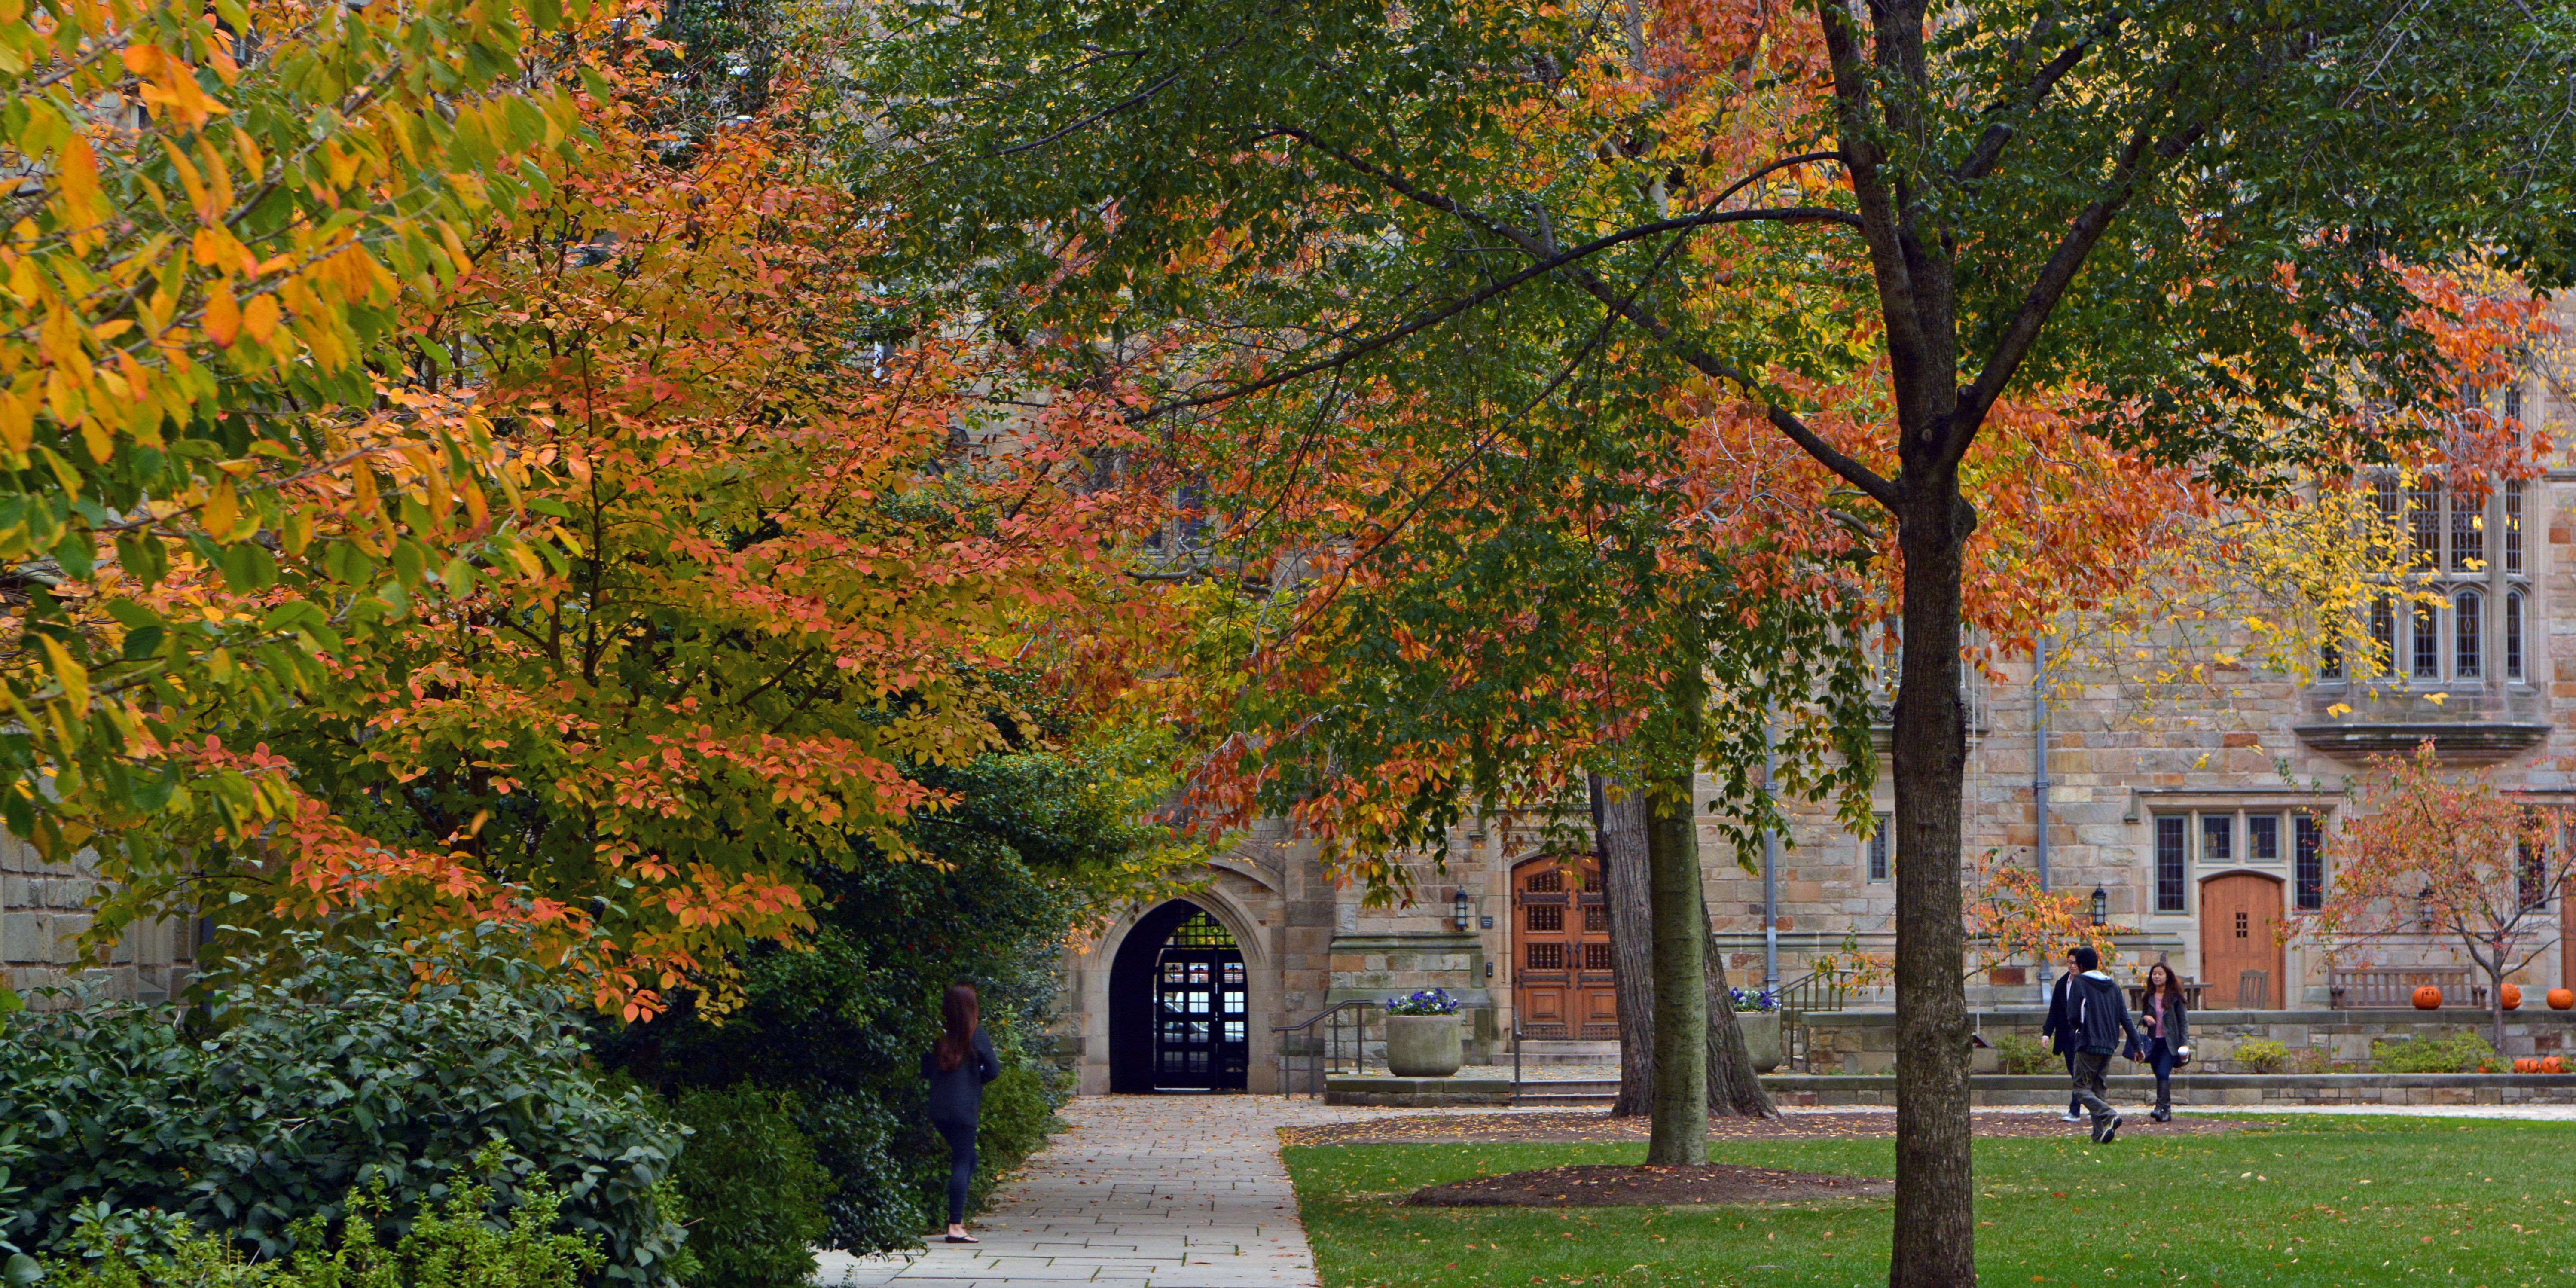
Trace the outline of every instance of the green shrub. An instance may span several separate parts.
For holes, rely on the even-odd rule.
[[[927,1122],[919,1060],[940,1032],[940,993],[958,979],[974,982],[1005,1076],[988,1088],[974,1203],[1040,1145],[1065,1080],[1025,1049],[1052,1016],[1064,935],[1083,910],[1083,887],[1068,874],[1134,862],[1148,838],[1112,774],[1051,753],[984,756],[966,766],[923,766],[924,784],[957,794],[956,803],[916,824],[917,841],[940,863],[873,862],[807,872],[820,891],[815,935],[801,951],[763,944],[744,955],[742,1005],[714,1024],[684,995],[673,1013],[647,1024],[602,1024],[599,1049],[605,1063],[674,1098],[685,1088],[752,1084],[796,1093],[793,1119],[837,1185],[824,1207],[830,1223],[820,1245],[865,1254],[916,1246],[944,1221],[948,1149]]]
[[[2232,1057],[2251,1072],[2267,1074],[2279,1072],[2289,1057],[2289,1049],[2284,1043],[2268,1039],[2255,1039],[2238,1043]]]
[[[679,1118],[694,1131],[673,1173],[691,1221],[689,1248],[700,1266],[700,1282],[711,1288],[796,1288],[810,1280],[817,1266],[812,1248],[828,1226],[823,1204],[834,1188],[833,1179],[816,1163],[813,1149],[788,1116],[794,1099],[746,1084],[722,1091],[684,1091],[677,1104]]]
[[[2039,1040],[2017,1034],[2004,1034],[1993,1042],[2000,1070],[2005,1074],[2029,1076],[2048,1073],[2063,1068],[2062,1059]]]
[[[2449,1039],[2423,1038],[2402,1041],[2374,1040],[2371,1050],[2375,1070],[2384,1073],[2453,1073],[2477,1071],[2482,1063],[2494,1060],[2496,1053],[2484,1038],[2474,1033],[2463,1033]]]
[[[397,1241],[492,1141],[503,1146],[490,1184],[503,1211],[540,1185],[562,1193],[561,1224],[598,1242],[606,1260],[598,1277],[617,1284],[668,1285],[683,1232],[666,1206],[666,1175],[682,1137],[647,1093],[607,1091],[583,1069],[585,1016],[568,1008],[561,986],[509,955],[504,935],[450,937],[418,955],[324,948],[308,934],[292,936],[281,980],[227,982],[210,991],[207,1031],[191,1037],[166,1010],[120,1005],[12,1017],[0,1040],[0,1121],[22,1126],[10,1183],[20,1187],[0,1234],[30,1252],[60,1254],[72,1232],[75,1211],[163,1212],[227,1234],[260,1259],[274,1259],[293,1247],[297,1221],[342,1218],[347,1195],[381,1183],[386,1201],[369,1212],[380,1236]],[[430,965],[453,982],[416,984],[414,965]]]
[[[494,1147],[478,1159],[486,1178],[450,1191],[441,1204],[415,1212],[408,1230],[390,1250],[377,1239],[376,1223],[392,1216],[390,1198],[382,1181],[343,1197],[342,1240],[332,1247],[327,1224],[319,1215],[300,1218],[294,1225],[296,1250],[283,1262],[250,1263],[224,1238],[189,1230],[178,1233],[165,1254],[141,1253],[89,1222],[81,1230],[87,1262],[55,1266],[45,1279],[48,1288],[576,1288],[604,1262],[594,1240],[578,1235],[552,1233],[563,1197],[546,1187],[523,1187],[505,1225],[485,1220],[502,1160]]]
[[[2326,1049],[2310,1046],[2305,1046],[2289,1050],[2281,1066],[2281,1072],[2293,1074],[2322,1074],[2330,1071],[2332,1065],[2331,1054]]]

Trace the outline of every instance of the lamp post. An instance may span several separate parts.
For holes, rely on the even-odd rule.
[[[2435,916],[2432,904],[2434,892],[2429,884],[2419,892],[2417,900],[2419,929],[2428,933],[2434,928]]]
[[[2107,924],[2108,904],[2107,891],[2098,884],[2090,897],[2091,924],[2098,927]]]

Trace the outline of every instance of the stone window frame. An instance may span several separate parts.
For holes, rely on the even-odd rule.
[[[2332,871],[2322,855],[2324,838],[2336,830],[2341,808],[2347,803],[2340,794],[2277,788],[2160,788],[2132,786],[2121,821],[2145,826],[2137,853],[2144,884],[2142,916],[2178,921],[2198,918],[2196,891],[2205,878],[2236,870],[2268,873],[2284,879],[2284,915],[2296,916],[2317,910],[2298,901],[2300,819],[2307,818],[2319,845],[2320,895],[2332,882]],[[2183,907],[2163,906],[2159,897],[2159,840],[2164,820],[2172,820],[2181,832]],[[2200,841],[2203,815],[2231,814],[2230,856],[2225,863],[2204,862]],[[2277,859],[2251,861],[2253,840],[2243,820],[2250,815],[2273,815],[2282,818]]]
[[[1893,814],[1889,811],[1877,811],[1873,813],[1874,830],[1871,835],[1859,838],[1860,866],[1864,884],[1886,884],[1892,882],[1893,856]]]
[[[2364,476],[2382,519],[2414,546],[2418,562],[2406,580],[2440,601],[2398,606],[2394,593],[2371,605],[2369,629],[2387,664],[2377,684],[2398,687],[2442,685],[2496,689],[2511,685],[2530,686],[2547,643],[2538,626],[2540,549],[2528,524],[2533,500],[2525,480],[2490,480],[2482,502],[2473,510],[2458,504],[2461,494],[2441,471],[2426,471],[2404,488],[2394,473],[2382,471]],[[2517,378],[2491,391],[2490,409],[2515,424],[2528,424],[2524,380]],[[2341,664],[2329,650],[2317,678],[2322,685],[2347,684]],[[2463,620],[2464,600],[2470,598],[2471,619]]]

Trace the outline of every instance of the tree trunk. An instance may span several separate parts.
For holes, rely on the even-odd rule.
[[[1767,1119],[1778,1115],[1751,1062],[1748,1047],[1732,1007],[1724,957],[1712,940],[1705,947],[1705,988],[1708,1010],[1706,1065],[1709,1111],[1742,1117]],[[1704,883],[1698,920],[1705,934],[1711,922],[1704,902]]]
[[[1703,1057],[1708,1027],[1705,963],[1708,926],[1702,912],[1701,880],[1694,837],[1691,767],[1687,763],[1678,774],[1659,773],[1648,794],[1648,844],[1652,903],[1655,1055],[1653,1079],[1653,1118],[1646,1164],[1666,1166],[1697,1165],[1707,1162],[1707,1066]],[[1696,727],[1696,701],[1680,718]]]
[[[1620,1090],[1610,1116],[1628,1117],[1652,1114],[1655,1040],[1654,945],[1647,809],[1644,800],[1632,793],[1612,800],[1612,786],[1594,775],[1591,786],[1596,800],[1597,850],[1602,859],[1606,901],[1613,947],[1613,973],[1620,1043]]]
[[[1893,734],[1896,852],[1897,1158],[1890,1288],[1954,1288],[1975,1283],[1968,1024],[1962,973],[1964,954],[1960,861],[1965,721],[1961,698],[1962,551],[1975,517],[1960,495],[1955,468],[1934,468],[1917,477],[1910,458],[1898,519],[1903,561],[1903,655]],[[1951,378],[1946,365],[1932,379]]]

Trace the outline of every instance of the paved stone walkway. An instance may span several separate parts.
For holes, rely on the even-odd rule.
[[[1309,1100],[1247,1095],[1078,1097],[1062,1111],[1071,1126],[1035,1157],[972,1225],[978,1245],[952,1245],[934,1240],[922,1255],[861,1258],[826,1252],[819,1267],[818,1284],[871,1288],[1054,1288],[1081,1283],[1104,1288],[1315,1288],[1317,1277],[1275,1133],[1283,1125],[1345,1120],[1389,1111],[1322,1106]]]

